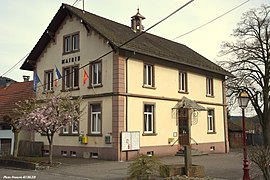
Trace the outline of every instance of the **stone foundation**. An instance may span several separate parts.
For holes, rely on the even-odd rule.
[[[106,160],[114,160],[116,161],[121,160],[123,161],[132,160],[136,158],[138,154],[145,154],[159,156],[159,157],[164,156],[168,156],[175,155],[178,150],[179,150],[179,146],[178,145],[170,146],[172,145],[157,146],[153,146],[141,147],[139,151],[134,151],[118,152],[116,148],[110,147],[90,147],[68,146],[60,146],[54,145],[53,151],[53,155],[56,156],[79,157],[92,158],[96,158]],[[225,143],[220,142],[222,143],[204,143],[196,145],[192,144],[192,149],[195,149],[203,152],[210,153],[225,153]],[[47,144],[44,146],[45,154],[48,149],[48,148]],[[119,160],[118,154],[120,154],[120,158]]]

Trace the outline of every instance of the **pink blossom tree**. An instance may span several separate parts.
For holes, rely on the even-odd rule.
[[[49,145],[49,164],[52,164],[53,141],[55,133],[59,133],[62,128],[73,125],[73,124],[77,125],[79,120],[80,110],[79,111],[80,106],[81,98],[74,98],[67,96],[54,96],[48,99],[47,99],[38,106],[31,111],[26,117],[21,119],[20,123],[30,129],[47,136],[47,138]]]

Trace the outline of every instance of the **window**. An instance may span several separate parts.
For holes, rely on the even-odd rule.
[[[79,127],[77,122],[74,122],[71,127],[71,133],[74,134],[78,134],[79,130]]]
[[[149,87],[154,87],[154,67],[153,65],[145,64],[144,65],[144,86]]]
[[[65,38],[64,36],[64,53],[72,52],[71,51],[71,37],[70,36],[66,36]]]
[[[91,104],[90,107],[90,113],[89,134],[101,134],[101,104]]]
[[[73,134],[79,134],[79,124],[77,121],[75,124],[75,122],[70,126],[66,126],[62,128],[62,135],[73,135],[71,134],[75,135]]]
[[[77,119],[77,117],[72,117],[74,118],[72,124],[70,125],[66,125],[66,126],[62,128],[62,135],[79,135],[79,119]],[[78,116],[80,112],[80,107],[75,107],[76,112],[77,110]],[[77,114],[75,115],[77,116]]]
[[[62,129],[63,133],[64,134],[68,134],[69,132],[69,127],[67,126]]]
[[[214,129],[215,125],[214,113],[214,109],[209,109],[207,112],[208,126],[208,131],[207,129],[208,133],[214,133],[215,131],[215,127]]]
[[[71,66],[63,68],[63,90],[76,89],[80,88],[79,87],[79,67],[77,66]]]
[[[213,78],[206,78],[206,95],[209,96],[214,96],[213,90],[214,92],[213,85]]]
[[[53,78],[53,70],[47,70],[49,71],[45,71],[44,86],[44,91],[53,91],[53,81],[54,83]]]
[[[187,87],[187,73],[185,72],[179,72],[179,92],[186,92],[184,93],[188,92]]]
[[[154,133],[154,105],[145,104],[144,107],[144,133]]]
[[[72,78],[72,82],[73,88],[78,88],[79,84],[79,70],[78,66],[74,66],[76,67],[72,67],[72,74],[73,74]]]
[[[66,53],[74,52],[79,50],[79,34],[78,32],[76,33],[64,36],[64,41],[63,52]]]
[[[72,35],[72,50],[74,51],[79,50],[79,34],[76,34]]]
[[[75,124],[75,122],[70,126],[66,126],[62,128],[62,134],[65,135],[79,134],[79,124],[77,121]]]
[[[102,84],[102,65],[101,61],[99,62],[98,62],[91,64],[90,68],[92,69],[90,69],[91,75],[91,86],[101,86]]]

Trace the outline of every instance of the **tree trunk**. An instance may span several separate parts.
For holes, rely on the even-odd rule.
[[[19,131],[18,130],[14,130],[13,132],[14,134],[14,138],[13,153],[13,157],[16,158],[17,158],[18,154],[19,139]]]
[[[49,162],[47,163],[52,164],[53,162],[53,134],[51,134],[51,137],[49,141]]]
[[[265,122],[263,128],[263,132],[264,144],[265,146],[269,146],[270,144],[270,130],[269,132],[270,126],[270,116],[268,116],[266,121],[263,122]]]

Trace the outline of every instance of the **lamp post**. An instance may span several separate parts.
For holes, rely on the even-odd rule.
[[[244,153],[243,168],[244,173],[243,176],[243,180],[250,180],[248,164],[247,155],[246,140],[246,136],[245,119],[245,108],[247,107],[249,100],[249,96],[247,92],[243,90],[244,91],[241,91],[238,97],[239,108],[240,106],[242,109],[242,116],[243,132],[243,155]]]

